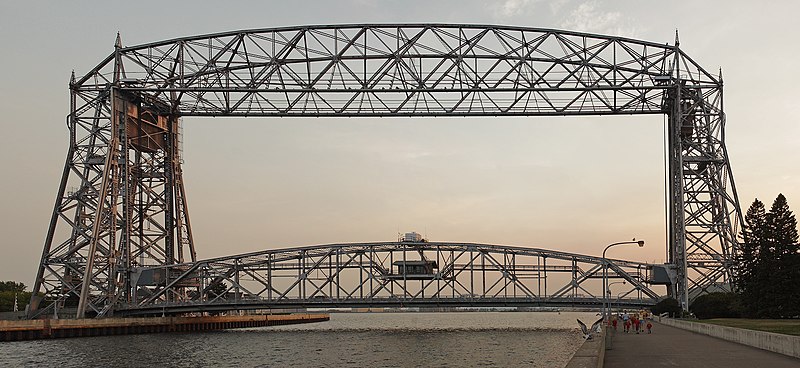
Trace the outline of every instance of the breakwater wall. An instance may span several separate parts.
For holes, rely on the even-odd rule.
[[[591,339],[586,340],[576,352],[566,366],[566,368],[603,368],[606,346],[606,339],[611,337],[607,335],[607,329],[603,328],[601,333],[595,333]]]
[[[54,320],[48,319],[13,321],[0,321],[0,341],[12,341],[57,338],[100,336],[133,334],[175,332],[205,331],[237,328],[256,327],[296,324],[329,321],[329,314],[319,314],[300,313],[296,314],[274,315],[214,316],[186,317],[117,318],[83,319],[66,319]]]

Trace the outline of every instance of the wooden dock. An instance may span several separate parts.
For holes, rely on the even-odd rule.
[[[0,341],[13,341],[58,338],[100,336],[153,333],[206,331],[239,328],[272,326],[320,322],[329,320],[329,314],[320,314],[297,313],[282,315],[265,315],[178,317],[123,318],[77,319],[63,319],[55,320],[49,319],[14,321],[0,321]]]

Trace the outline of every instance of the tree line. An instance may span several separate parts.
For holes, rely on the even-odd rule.
[[[792,212],[784,195],[779,193],[768,212],[763,202],[756,198],[746,213],[742,230],[738,263],[738,274],[734,284],[735,293],[712,293],[698,297],[689,309],[700,318],[731,317],[764,318],[787,318],[800,317],[800,246],[798,242],[797,220]]]
[[[746,214],[743,230],[737,283],[744,315],[753,318],[784,318],[800,316],[800,247],[798,243],[797,221],[784,196],[780,193],[767,213],[763,203],[757,199],[751,205]]]
[[[25,306],[29,303],[32,292],[25,291],[27,287],[23,283],[11,281],[0,281],[0,312],[8,312],[13,311],[14,306],[15,294],[17,299],[17,304],[20,311],[24,311]]]

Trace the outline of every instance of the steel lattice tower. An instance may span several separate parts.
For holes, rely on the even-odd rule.
[[[730,287],[738,251],[736,232],[742,218],[725,146],[721,75],[713,76],[681,50],[677,41],[672,45],[623,38],[566,31],[503,26],[424,24],[370,24],[290,27],[242,31],[189,37],[124,48],[118,37],[114,52],[81,78],[70,81],[71,105],[67,121],[70,133],[69,149],[34,286],[34,299],[31,304],[31,316],[54,312],[60,308],[77,307],[79,317],[87,313],[106,316],[119,306],[149,300],[160,302],[198,298],[196,279],[177,275],[194,267],[196,260],[181,169],[180,134],[181,116],[325,116],[329,117],[402,116],[544,116],[634,114],[664,114],[668,116],[670,268],[676,276],[668,291],[686,306],[691,292]],[[167,272],[156,274],[143,271],[160,266]],[[143,282],[143,277],[156,275],[164,280]]]

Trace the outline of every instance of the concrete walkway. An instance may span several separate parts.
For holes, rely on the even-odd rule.
[[[786,367],[796,368],[800,367],[800,360],[787,356],[715,338],[660,324],[654,322],[652,334],[623,333],[621,326],[617,332],[610,331],[613,335],[612,349],[605,352],[604,368],[648,367],[686,367],[755,368],[761,367],[780,368]]]

